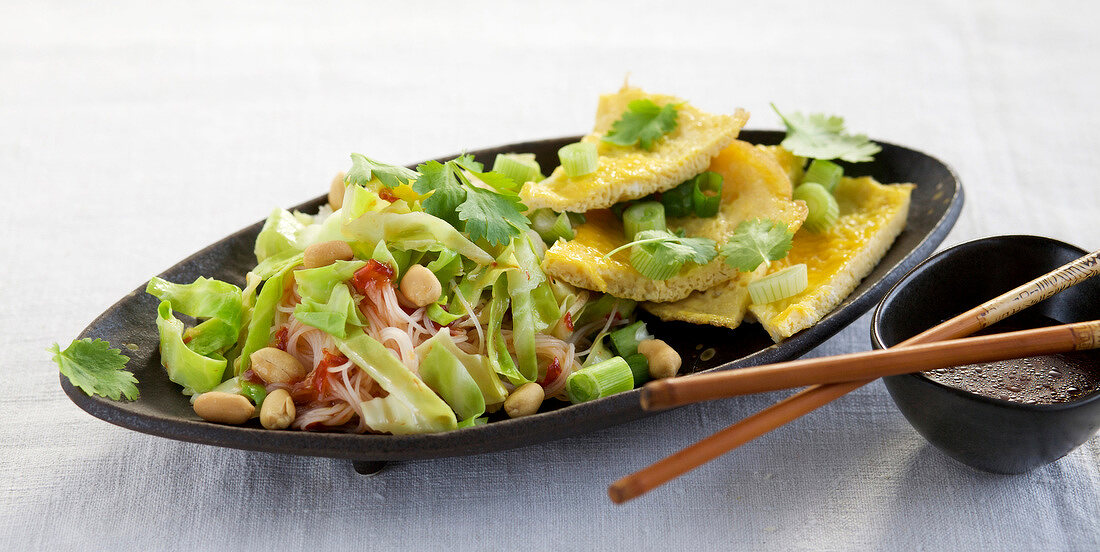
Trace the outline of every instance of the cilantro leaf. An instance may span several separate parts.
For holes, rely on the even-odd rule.
[[[75,340],[63,352],[56,343],[47,350],[53,353],[53,359],[58,365],[61,373],[65,375],[74,386],[78,387],[89,395],[99,395],[118,401],[122,395],[131,400],[138,398],[137,381],[131,372],[123,370],[129,358],[121,354],[120,349],[111,349],[109,343],[103,340],[86,338],[81,340]]]
[[[484,171],[484,165],[481,163],[476,161],[472,155],[468,154],[463,154],[453,159],[453,163],[464,169],[474,172],[480,172]]]
[[[424,211],[446,221],[456,228],[464,231],[475,241],[483,238],[492,244],[503,244],[529,229],[529,221],[522,213],[527,209],[520,201],[517,194],[506,188],[514,184],[512,180],[498,173],[484,173],[471,169],[480,167],[468,154],[444,163],[432,161],[417,166],[420,176],[413,184],[413,190],[421,194],[432,193],[422,204]],[[471,176],[493,189],[476,186],[469,181]],[[470,171],[468,177],[464,170]]]
[[[737,227],[733,235],[721,249],[721,254],[728,265],[738,268],[741,272],[752,272],[762,263],[781,259],[786,256],[792,245],[793,232],[789,231],[786,224],[765,219],[756,219],[751,221],[743,221]]]
[[[701,237],[697,238],[690,238],[660,230],[646,230],[636,234],[634,243],[642,242],[650,245],[646,248],[659,259],[670,264],[692,262],[698,264],[704,264],[710,262],[716,255],[716,244],[713,240]]]
[[[677,119],[678,115],[677,106],[671,103],[666,104],[662,107],[656,105],[651,99],[640,99],[629,102],[628,110],[624,112],[621,118],[613,124],[611,130],[601,140],[623,146],[632,146],[640,142],[642,148],[648,151],[652,151],[654,143],[664,135],[676,129],[678,125]]]
[[[483,238],[491,244],[505,244],[513,237],[525,232],[529,227],[529,221],[523,214],[526,208],[515,194],[501,194],[467,184],[466,199],[458,208],[458,217],[465,222],[465,230],[473,242]]]
[[[524,183],[519,183],[509,177],[497,172],[479,172],[471,171],[472,175],[483,183],[501,192],[512,191]]]
[[[881,151],[881,147],[870,141],[865,134],[848,134],[844,132],[844,122],[842,117],[820,114],[804,115],[796,112],[785,116],[773,103],[772,108],[783,121],[787,129],[787,134],[780,146],[799,156],[825,160],[840,159],[850,162],[861,162],[873,160],[873,156]]]
[[[626,248],[638,248],[632,250],[630,261],[632,266],[642,275],[655,280],[666,280],[678,274],[686,263],[704,264],[710,262],[717,255],[715,242],[707,238],[687,238],[681,230],[675,234],[666,230],[648,230],[636,233],[635,240],[614,249],[603,256],[606,258]]]
[[[449,162],[443,165],[435,160],[417,166],[420,176],[412,185],[413,190],[420,194],[434,193],[422,201],[422,207],[427,213],[442,219],[446,221],[457,228],[461,227],[457,214],[457,208],[467,199],[467,193],[456,175],[455,166]]]
[[[346,174],[345,182],[365,186],[376,177],[385,187],[393,188],[416,179],[418,175],[415,171],[407,168],[379,162],[357,153],[351,153],[352,166]]]

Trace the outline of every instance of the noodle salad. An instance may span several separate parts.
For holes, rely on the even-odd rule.
[[[160,300],[157,315],[161,361],[172,381],[182,386],[200,418],[239,425],[257,417],[264,428],[403,434],[437,432],[486,423],[491,415],[517,417],[536,413],[546,397],[577,403],[632,389],[651,377],[650,359],[658,359],[673,376],[681,360],[669,346],[648,336],[644,323],[633,319],[636,302],[579,289],[550,277],[539,266],[550,242],[572,236],[570,213],[552,214],[550,224],[534,224],[523,212],[516,191],[527,179],[540,177],[533,155],[503,154],[488,172],[470,156],[419,165],[415,171],[352,154],[353,168],[333,181],[328,202],[314,215],[277,209],[268,217],[254,245],[258,265],[245,276],[245,287],[202,277],[190,283],[174,283],[153,277],[145,290]],[[177,313],[196,320],[187,328]]]

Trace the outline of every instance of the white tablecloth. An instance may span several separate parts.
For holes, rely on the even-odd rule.
[[[101,311],[154,274],[229,232],[322,192],[353,150],[400,164],[495,144],[586,132],[599,93],[617,89],[627,72],[637,86],[684,97],[711,111],[751,110],[750,129],[779,126],[767,105],[843,114],[852,129],[932,153],[954,165],[966,187],[967,205],[946,246],[989,234],[1026,233],[1052,236],[1092,250],[1100,246],[1100,66],[1095,2],[938,1],[892,5],[880,2],[670,2],[392,3],[76,2],[7,0],[0,5],[0,180],[6,201],[0,248],[0,549],[433,549],[525,550],[656,549],[1100,549],[1100,438],[1054,464],[1018,477],[979,473],[948,459],[911,430],[878,382],[622,507],[606,499],[606,484],[770,404],[785,394],[771,394],[696,406],[570,439],[495,454],[394,464],[373,479],[356,475],[349,462],[247,452],[177,442],[121,429],[84,414],[64,396],[45,348],[54,340],[66,344]],[[832,354],[869,349],[866,316],[811,353]]]

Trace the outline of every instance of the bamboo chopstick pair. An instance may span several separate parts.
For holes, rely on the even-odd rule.
[[[787,423],[880,377],[951,366],[1100,347],[1100,320],[965,339],[961,339],[1100,273],[1100,250],[1082,257],[982,304],[889,349],[782,363],[648,383],[642,390],[642,408],[653,410],[737,395],[816,384],[772,406],[643,469],[613,483],[607,490],[612,501],[622,503],[641,495],[747,442]]]

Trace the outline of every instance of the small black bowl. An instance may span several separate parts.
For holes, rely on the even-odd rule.
[[[1022,473],[1059,459],[1090,438],[1100,427],[1100,391],[1070,402],[1053,404],[1024,404],[979,395],[943,385],[918,373],[883,378],[892,398],[912,426],[931,443],[954,459],[981,470],[998,473]],[[991,237],[965,243],[939,253],[914,268],[887,293],[874,312],[870,334],[875,348],[887,348],[1086,254],[1081,248],[1048,238],[1018,235]],[[1038,318],[1037,314],[1064,323],[1100,319],[1100,278],[1093,277],[1009,318]]]

